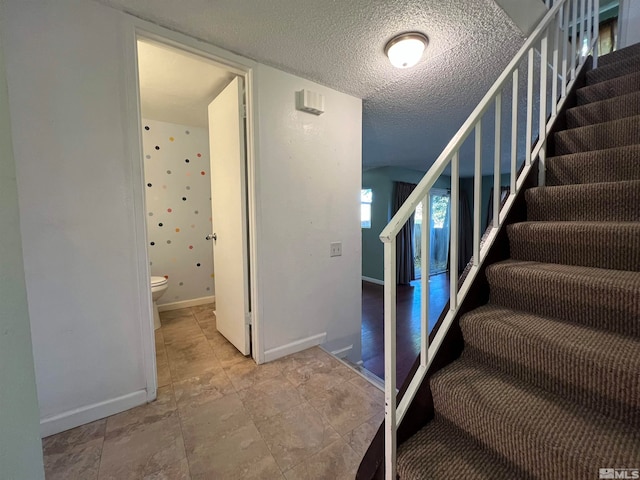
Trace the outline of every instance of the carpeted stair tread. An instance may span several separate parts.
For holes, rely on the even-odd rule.
[[[585,184],[537,187],[529,189],[525,192],[525,196],[527,207],[527,220],[532,221],[616,221],[621,222],[640,221],[640,179],[621,182],[608,182]]]
[[[638,91],[615,97],[568,109],[566,114],[567,128],[575,128],[583,126],[592,125],[628,117],[640,114],[640,90]]]
[[[437,417],[398,448],[397,461],[398,475],[404,480],[439,480],[451,477],[453,472],[456,478],[463,478],[467,480],[485,480],[489,478],[497,480],[527,479],[523,473],[509,468],[496,457],[467,436],[453,425],[441,418]]]
[[[635,55],[618,61],[612,62],[598,68],[591,70],[586,73],[586,84],[591,85],[635,72],[640,71],[640,55]]]
[[[619,270],[640,271],[640,222],[548,222],[538,221],[517,223],[507,226],[511,258],[519,260],[612,269]]]
[[[555,155],[560,155],[619,147],[630,145],[640,144],[640,114],[632,117],[628,117],[599,124],[570,129],[554,133],[555,151]]]
[[[628,337],[575,323],[545,317],[490,304],[464,314],[460,323],[465,343],[465,355],[476,362],[483,363],[528,383],[597,411],[612,418],[640,427],[640,339]]]
[[[507,260],[487,266],[486,275],[490,288],[490,303],[538,315],[565,320],[629,336],[640,337],[640,272],[625,271],[514,260]]]
[[[640,431],[631,425],[615,420],[538,388],[527,384],[488,366],[474,362],[464,354],[460,359],[444,368],[430,379],[435,411],[491,451],[508,459],[513,464],[535,478],[554,479],[593,479],[599,468],[606,466],[634,466],[640,464]]]
[[[581,88],[577,90],[577,104],[582,105],[634,92],[640,90],[640,71],[589,86]]]
[[[558,156],[548,158],[546,162],[546,185],[550,186],[588,183],[615,182],[629,180],[640,180],[640,144],[627,146]]]
[[[612,52],[608,54],[602,56],[598,58],[598,64],[600,67],[603,66],[620,61],[622,61],[635,56],[640,55],[640,43],[638,43]]]

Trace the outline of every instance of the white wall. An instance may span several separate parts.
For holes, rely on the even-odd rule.
[[[145,238],[140,232],[144,221],[141,165],[131,161],[129,153],[138,142],[137,119],[127,118],[133,79],[126,74],[131,65],[134,36],[129,16],[87,0],[6,0],[4,38],[17,174],[26,280],[43,434],[49,434],[99,418],[144,402],[147,398],[145,372],[154,371],[153,353],[144,357],[145,339],[152,340]],[[359,200],[361,161],[361,101],[267,67],[259,66],[254,94],[258,97],[256,193],[258,262],[258,311],[264,347],[272,358],[306,347],[305,339],[325,339],[330,350],[349,347],[352,360],[360,360],[360,253]],[[327,112],[319,117],[294,111],[294,91],[309,87],[325,95]],[[343,256],[329,259],[329,242],[343,241]]]
[[[354,345],[348,357],[355,361],[361,360],[361,246],[360,213],[362,105],[360,100],[266,66],[258,68],[259,148],[258,178],[259,264],[262,328],[264,332],[264,347],[267,360],[289,352],[287,345],[326,333],[327,348],[333,351]],[[326,113],[317,116],[295,110],[295,93],[304,87],[325,95]],[[342,256],[329,258],[330,242],[342,241]]]
[[[212,243],[204,238],[212,232],[212,215],[209,140],[208,129],[148,119],[144,119],[142,129],[147,219],[148,247],[151,275],[168,277],[168,289],[158,301],[158,305],[197,300],[210,303],[214,292]]]
[[[619,40],[618,38],[619,48],[623,48],[640,42],[640,1],[636,0],[620,0],[619,27]]]
[[[0,312],[0,479],[44,479],[42,452],[39,432],[38,409],[23,264],[20,231],[17,188],[14,159],[11,141],[11,130],[2,41],[0,37],[0,226]],[[0,22],[4,18],[0,2]],[[5,26],[0,24],[0,30]]]
[[[4,38],[19,195],[24,259],[42,429],[44,436],[146,401],[139,298],[149,293],[139,291],[132,175],[125,142],[124,41],[129,40],[122,31],[123,14],[84,0],[6,0]]]

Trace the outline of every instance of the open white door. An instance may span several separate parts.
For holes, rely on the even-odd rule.
[[[245,126],[242,112],[243,104],[242,78],[237,77],[208,105],[211,167],[211,188],[213,228],[214,283],[215,287],[217,329],[224,336],[244,355],[250,354],[249,309],[248,237],[246,198]]]

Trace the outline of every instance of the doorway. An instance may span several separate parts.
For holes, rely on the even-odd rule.
[[[253,190],[251,181],[253,160],[249,104],[245,103],[246,94],[244,86],[250,82],[251,71],[210,58],[208,54],[165,42],[152,36],[138,35],[137,40],[138,64],[138,92],[143,172],[146,201],[144,224],[147,238],[148,275],[167,277],[169,288],[158,302],[161,312],[210,304],[215,297],[218,329],[243,354],[256,358],[256,351],[251,351],[251,293],[255,285],[249,273],[250,260],[253,256],[253,231],[249,213]],[[219,146],[229,138],[228,132],[213,135],[209,116],[221,106],[209,106],[225,93],[232,83],[236,92],[236,104],[230,111],[235,114],[236,134],[233,139],[237,147],[236,176],[227,186],[224,199],[220,200],[220,189],[211,191],[214,176],[229,175],[229,169],[221,172]],[[217,252],[215,228],[232,215],[236,238],[235,265],[223,262]],[[221,326],[235,324],[244,332],[240,344]],[[242,302],[227,293],[243,291]],[[232,236],[226,226],[225,240]],[[232,201],[238,208],[230,208]]]

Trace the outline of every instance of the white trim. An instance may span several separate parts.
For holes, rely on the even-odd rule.
[[[143,404],[147,403],[147,391],[143,389],[125,395],[90,405],[78,408],[64,413],[41,419],[40,424],[40,430],[42,438],[116,414]]]
[[[353,344],[351,344],[346,347],[333,351],[329,352],[333,355],[341,359],[348,356],[348,354],[353,348]]]
[[[256,168],[257,158],[257,116],[255,70],[258,63],[196,39],[137,18],[123,12],[123,28],[125,67],[124,78],[127,94],[127,102],[124,115],[128,118],[127,129],[127,148],[132,168],[133,198],[136,222],[132,227],[136,235],[136,249],[138,256],[140,319],[143,336],[142,346],[147,390],[147,401],[153,400],[156,396],[157,382],[155,359],[155,343],[151,296],[149,290],[150,276],[148,260],[145,203],[143,184],[143,164],[139,86],[137,68],[137,39],[141,37],[183,50],[220,64],[229,70],[243,77],[245,82],[247,117],[246,143],[249,236],[250,286],[252,305],[252,349],[254,360],[258,363],[264,363],[263,338],[260,327],[260,313],[259,290],[257,286],[258,273],[257,238]]]
[[[131,135],[125,135],[126,149],[128,153],[133,188],[132,197],[134,216],[134,221],[131,227],[135,238],[134,253],[136,261],[138,276],[137,281],[138,316],[140,325],[143,359],[146,387],[146,402],[155,400],[157,393],[157,372],[156,363],[153,304],[150,286],[150,272],[147,242],[146,214],[143,166],[143,153],[141,140],[141,119],[138,81],[136,37],[134,24],[125,16],[122,29],[124,62],[125,102],[124,120],[127,130]]]
[[[362,276],[362,281],[379,285],[384,285],[384,282],[385,281],[374,278],[365,276]]]
[[[324,332],[323,333],[311,336],[277,347],[264,351],[264,359],[266,363],[288,355],[325,343],[327,334],[328,333]]]
[[[196,306],[202,305],[215,302],[215,295],[209,296],[192,299],[169,303],[162,304],[158,304],[158,311],[161,312],[169,311]]]

